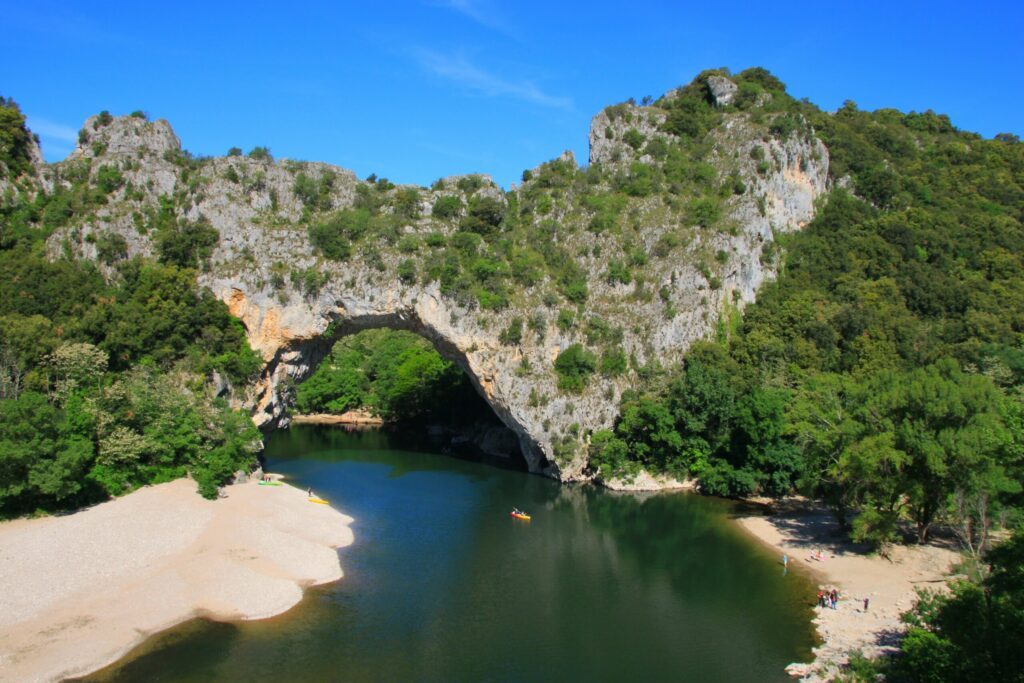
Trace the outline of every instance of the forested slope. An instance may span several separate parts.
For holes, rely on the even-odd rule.
[[[912,520],[922,540],[938,519],[961,521],[1019,509],[1022,474],[1022,409],[1024,298],[1024,148],[1013,134],[989,140],[956,129],[946,117],[930,113],[864,112],[850,102],[833,115],[796,101],[791,106],[811,123],[830,149],[835,187],[818,216],[802,231],[779,239],[786,255],[779,279],[762,287],[757,300],[714,341],[693,346],[682,364],[645,388],[626,397],[615,430],[594,434],[590,463],[608,474],[634,471],[638,466],[700,477],[702,490],[722,495],[781,494],[797,489],[824,499],[858,538],[880,543],[896,538],[901,520]]]
[[[261,440],[247,413],[231,409],[206,382],[213,372],[242,385],[259,369],[261,361],[249,348],[241,324],[228,314],[226,306],[198,288],[190,265],[168,252],[153,260],[120,260],[114,277],[104,278],[93,261],[46,258],[45,241],[53,230],[103,204],[119,180],[108,173],[108,186],[80,183],[69,190],[42,191],[33,173],[31,136],[15,102],[0,100],[0,367],[0,516],[82,506],[140,486],[192,474],[204,496],[214,496],[217,486],[237,469],[250,467]],[[116,253],[118,244],[104,245]]]

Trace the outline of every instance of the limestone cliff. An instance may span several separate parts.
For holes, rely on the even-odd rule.
[[[565,481],[585,478],[587,434],[613,423],[622,391],[638,382],[647,368],[675,363],[693,341],[713,335],[720,318],[753,300],[759,285],[776,274],[775,237],[808,223],[828,182],[828,151],[812,132],[773,135],[747,112],[724,110],[721,121],[707,136],[691,174],[711,190],[700,196],[668,187],[672,174],[658,170],[653,190],[635,184],[645,180],[644,167],[662,169],[680,141],[666,130],[666,98],[651,106],[619,105],[597,114],[591,126],[589,166],[579,170],[570,154],[524,175],[523,185],[506,193],[484,176],[446,178],[427,189],[359,181],[352,172],[325,164],[231,156],[196,160],[183,151],[169,123],[138,118],[88,119],[78,149],[64,162],[44,168],[47,183],[69,183],[74,171],[96,181],[104,168],[116,167],[124,181],[89,219],[50,238],[50,251],[95,259],[103,236],[120,235],[127,257],[156,253],[147,219],[162,207],[183,222],[203,221],[217,231],[220,239],[199,277],[245,325],[251,345],[263,355],[266,369],[249,387],[234,389],[235,399],[251,407],[254,421],[265,429],[286,424],[291,386],[308,375],[339,336],[367,327],[386,326],[414,331],[432,340],[443,355],[460,363],[503,422],[517,433],[531,469]],[[454,243],[474,205],[490,197],[506,214],[496,234],[474,244],[483,269],[496,262],[507,291],[503,303],[489,306],[431,274],[432,264],[446,258],[435,245]],[[372,194],[389,228],[366,238],[348,259],[329,260],[311,243],[309,225],[359,203]],[[552,362],[572,343],[620,351],[630,362],[618,372],[594,375],[581,395],[560,392]],[[585,296],[566,295],[553,275],[561,260],[571,260],[585,282]],[[545,234],[548,259],[533,278],[516,278],[530,263],[530,239]],[[432,214],[443,197],[453,197],[454,214]],[[731,99],[736,87],[716,81],[715,97]]]

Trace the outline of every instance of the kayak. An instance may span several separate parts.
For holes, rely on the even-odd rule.
[[[526,521],[530,521],[531,517],[524,513],[510,512],[510,516],[514,518]]]
[[[306,498],[309,502],[327,505],[329,501],[319,498],[311,498]]]
[[[257,484],[263,486],[282,486],[281,482],[275,481],[261,481]]]

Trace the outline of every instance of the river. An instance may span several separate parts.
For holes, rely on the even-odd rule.
[[[728,518],[737,511],[734,503],[690,494],[622,495],[587,486],[568,486],[526,473],[443,455],[427,439],[380,431],[347,432],[340,428],[303,426],[274,434],[267,445],[267,466],[354,516],[355,544],[340,551],[345,577],[335,584],[311,589],[298,608],[266,621],[229,624],[195,620],[154,637],[122,661],[85,679],[92,681],[645,681],[787,681],[783,666],[808,657],[815,638],[810,623],[814,585],[801,573],[784,574],[779,558],[744,535]],[[529,512],[533,521],[518,521],[508,515],[513,506]]]

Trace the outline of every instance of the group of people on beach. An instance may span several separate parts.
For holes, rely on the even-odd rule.
[[[823,607],[829,607],[834,610],[836,608],[839,596],[837,591],[834,587],[831,591],[819,590],[818,593],[818,606]]]

